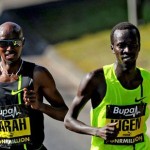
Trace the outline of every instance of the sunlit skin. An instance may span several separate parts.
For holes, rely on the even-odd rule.
[[[115,55],[116,56],[115,71],[117,76],[120,81],[124,86],[125,87],[130,88],[130,83],[131,85],[133,81],[135,87],[139,85],[139,82],[137,82],[135,76],[137,76],[140,78],[141,78],[141,76],[136,74],[138,74],[138,72],[136,69],[136,62],[140,49],[140,44],[136,35],[136,31],[134,30],[129,31],[129,30],[125,29],[127,30],[116,30],[114,33],[114,45],[111,45],[112,51]],[[127,78],[126,80],[124,79]],[[126,84],[128,83],[129,85]]]
[[[131,67],[135,68],[136,63],[136,59],[137,59],[140,48],[140,43],[139,45],[138,40],[136,36],[136,32],[134,30],[130,31],[129,32],[126,28],[126,30],[116,30],[114,33],[114,45],[111,46],[113,53],[116,54],[116,60],[118,64],[122,65],[127,69]]]
[[[21,28],[15,24],[11,26],[10,25],[9,23],[5,23],[0,26],[0,40],[5,40],[10,39],[8,40],[18,39],[22,41],[22,45],[19,47],[7,46],[9,47],[0,47],[0,53],[1,59],[1,63],[3,67],[6,67],[7,72],[8,70],[8,74],[10,74],[16,72],[19,67],[21,62],[21,58],[20,57],[24,43],[24,39]]]
[[[104,75],[102,67],[89,73],[83,79],[80,84],[78,90],[77,94],[74,99],[65,118],[65,124],[66,128],[73,131],[81,134],[85,134],[99,137],[105,139],[113,139],[118,135],[119,131],[117,130],[117,126],[118,122],[114,123],[110,123],[105,126],[100,128],[98,127],[93,127],[89,125],[86,124],[78,119],[78,117],[82,109],[89,100],[91,100],[92,105],[93,109],[97,107],[100,104],[104,97],[106,92],[106,84]],[[115,54],[116,58],[115,65],[115,72],[118,79],[123,86],[125,88],[130,89],[134,89],[140,85],[142,81],[142,78],[139,71],[136,68],[136,62],[140,48],[140,42],[134,29],[126,29],[124,30],[116,30],[114,33],[113,39],[113,43],[111,47],[113,54]]]

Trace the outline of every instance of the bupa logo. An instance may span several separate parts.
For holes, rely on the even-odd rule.
[[[145,122],[145,117],[146,103],[140,103],[142,104],[124,105],[107,105],[106,108],[106,123],[109,123],[118,122],[117,126],[116,124],[116,127],[119,132],[117,136],[114,140],[107,140],[106,139],[105,144],[110,144],[119,145],[117,144],[124,145],[132,145],[144,141],[143,130]]]
[[[130,116],[134,117],[139,114],[141,113],[138,109],[138,107],[137,106],[130,108],[126,108],[114,107],[113,114],[116,114],[126,116]]]
[[[0,110],[0,116],[4,117],[5,118],[10,117],[14,118],[22,113],[18,111],[16,106],[11,107],[13,108],[7,107],[9,108],[4,107],[6,108]]]

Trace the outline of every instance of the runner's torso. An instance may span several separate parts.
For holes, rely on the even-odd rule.
[[[91,111],[91,122],[92,126],[98,127],[102,127],[106,125],[107,123],[112,122],[119,122],[117,127],[120,131],[118,136],[116,139],[109,141],[105,141],[100,138],[96,137],[92,137],[92,141],[91,150],[101,150],[105,149],[110,150],[115,150],[119,149],[126,150],[133,150],[133,146],[135,146],[136,150],[140,150],[142,146],[146,148],[143,150],[149,150],[148,147],[148,138],[145,133],[146,131],[146,121],[148,117],[149,113],[147,105],[150,101],[150,94],[149,90],[150,82],[150,73],[146,72],[145,70],[141,69],[140,70],[143,80],[142,85],[140,85],[136,88],[132,90],[125,89],[120,83],[117,79],[114,72],[114,66],[112,65],[107,65],[109,66],[104,66],[104,73],[107,87],[106,89],[106,93],[101,103],[95,108]]]
[[[15,149],[20,150],[26,149],[27,150],[32,150],[41,146],[43,142],[44,138],[44,133],[43,128],[44,130],[43,121],[43,115],[40,111],[34,110],[29,107],[24,105],[23,97],[23,93],[22,89],[24,88],[33,89],[33,70],[35,66],[35,64],[27,62],[24,61],[22,67],[18,76],[19,76],[18,80],[17,80],[13,82],[0,82],[0,147]]]

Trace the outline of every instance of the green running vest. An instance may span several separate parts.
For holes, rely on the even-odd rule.
[[[114,64],[110,64],[112,65],[107,65],[103,67],[105,79],[107,87],[106,93],[105,96],[100,104],[95,108],[91,110],[91,125],[95,127],[102,127],[111,122],[118,122],[117,128],[119,129],[119,133],[115,140],[108,140],[106,141],[101,138],[94,136],[92,137],[91,144],[91,148],[90,150],[122,150],[150,150],[150,142],[149,138],[146,134],[146,121],[149,115],[149,112],[147,104],[149,104],[150,102],[150,72],[147,71],[141,68],[138,69],[140,70],[143,80],[142,85],[138,86],[137,88],[132,90],[126,89],[121,85],[116,76],[114,70]]]

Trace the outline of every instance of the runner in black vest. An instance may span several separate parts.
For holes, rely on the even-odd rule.
[[[44,138],[44,126],[43,113],[57,120],[63,121],[65,116],[68,109],[62,97],[59,92],[56,88],[54,79],[50,73],[46,68],[37,65],[33,63],[27,62],[21,59],[21,54],[25,39],[24,41],[22,28],[17,24],[12,22],[6,22],[0,25],[0,54],[1,58],[0,67],[0,150],[6,149],[17,150],[47,150],[43,144]],[[49,104],[43,103],[43,98],[45,97]]]

